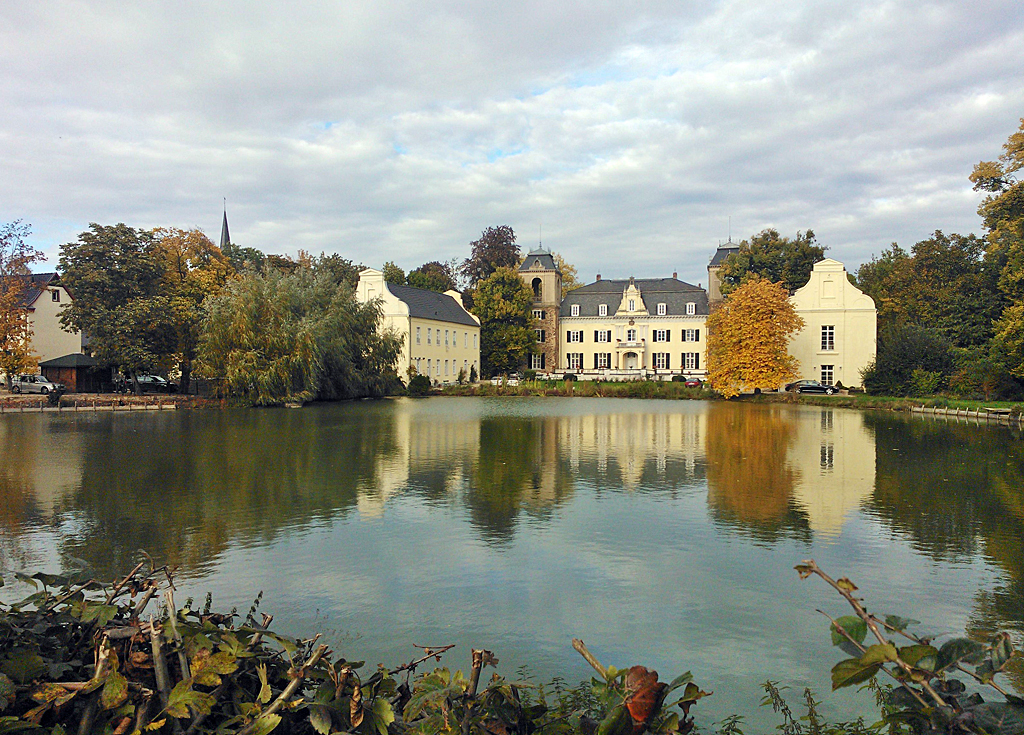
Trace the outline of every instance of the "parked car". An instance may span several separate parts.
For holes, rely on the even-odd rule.
[[[820,393],[830,395],[834,394],[837,390],[834,386],[822,384],[815,380],[804,379],[784,386],[787,392],[808,393]]]
[[[63,392],[67,389],[63,384],[50,382],[46,377],[40,375],[16,375],[12,380],[12,393],[33,393],[48,394],[52,392]]]
[[[139,375],[137,378],[141,393],[178,393],[178,386],[176,383],[170,382],[160,376],[152,375]],[[115,392],[124,393],[131,393],[135,390],[131,379],[123,376],[119,376],[114,385]]]
[[[684,382],[684,387],[694,387],[699,388],[703,387],[703,382],[700,378],[694,377],[689,377]]]

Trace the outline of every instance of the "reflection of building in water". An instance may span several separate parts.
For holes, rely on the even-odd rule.
[[[860,507],[873,491],[875,472],[874,438],[865,426],[861,412],[830,409],[792,410],[779,407],[732,406],[718,403],[709,409],[708,456],[709,505],[718,519],[744,527],[768,538],[789,530],[803,536],[810,531],[838,533],[850,512]]]
[[[705,412],[683,413],[640,413],[625,412],[562,417],[558,426],[558,439],[562,457],[568,461],[570,470],[575,474],[594,475],[597,483],[619,484],[627,490],[634,490],[642,484],[691,484],[703,478],[704,452],[703,444],[706,431],[706,416]]]
[[[421,479],[431,478],[431,483],[437,481],[435,487],[444,487],[446,492],[453,493],[463,486],[466,462],[471,462],[480,450],[480,418],[449,420],[433,415],[426,417],[409,407],[397,407],[393,415],[394,448],[389,452],[378,452],[372,478],[359,482],[357,505],[358,512],[365,518],[380,517],[388,500]]]
[[[796,437],[790,453],[790,462],[799,470],[799,478],[793,490],[793,497],[806,513],[812,530],[829,533],[839,533],[847,517],[867,500],[873,491],[875,479],[875,439],[865,426],[862,411],[824,409],[794,412],[793,416],[796,426]]]
[[[81,428],[62,422],[50,421],[44,416],[19,416],[0,421],[0,455],[4,460],[0,465],[0,518],[6,524],[9,520],[16,526],[30,520],[49,521],[61,508],[65,497],[81,484],[84,459]]]

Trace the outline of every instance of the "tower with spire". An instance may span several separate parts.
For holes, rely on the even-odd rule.
[[[231,249],[231,243],[228,222],[226,212],[226,198],[225,200],[223,213],[222,226],[220,240],[220,248],[225,255],[229,254]]]

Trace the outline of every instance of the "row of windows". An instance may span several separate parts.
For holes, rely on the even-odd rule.
[[[670,353],[652,353],[652,367],[656,369],[673,369],[673,361]],[[700,370],[700,353],[693,353],[682,353],[680,363],[685,370]],[[593,369],[609,369],[612,364],[612,353],[594,353],[593,358]],[[566,353],[566,365],[568,369],[573,370],[584,369],[584,353]]]
[[[442,376],[442,360],[433,360],[429,358],[414,358],[416,373],[428,376]],[[456,375],[458,364],[456,360],[443,360],[443,376]],[[468,375],[470,368],[470,364],[468,360],[463,360],[462,369]],[[475,359],[472,363],[473,368],[477,366],[477,362]]]
[[[682,342],[700,342],[700,329],[683,329],[681,332]],[[671,342],[671,330],[664,330],[654,329],[652,333],[652,342]],[[612,330],[594,330],[594,343],[610,343],[612,339]],[[583,330],[568,330],[566,334],[566,343],[583,343]],[[626,329],[626,342],[637,342],[637,329]],[[535,330],[538,334],[538,341],[543,341],[544,330]]]
[[[436,339],[436,345],[441,346],[441,328],[435,329],[427,326],[426,333],[426,344],[433,344],[433,340]],[[458,346],[458,331],[445,329],[444,332],[444,346]],[[421,344],[421,327],[417,325],[415,338],[417,345]],[[469,332],[463,332],[463,344],[464,348],[469,348]],[[472,341],[473,343],[473,349],[477,349],[478,336],[474,332]]]
[[[660,316],[667,315],[667,304],[659,302],[656,306],[656,314]],[[696,302],[688,302],[686,305],[686,315],[692,315],[696,314]],[[600,304],[598,307],[598,316],[608,316],[608,304]],[[580,316],[580,304],[574,304],[570,306],[570,316]],[[635,299],[629,299],[627,305],[627,311],[632,312],[636,311],[636,303]],[[539,310],[534,310],[534,315],[536,319]]]

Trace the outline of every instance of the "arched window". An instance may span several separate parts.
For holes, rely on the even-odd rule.
[[[538,300],[542,298],[542,282],[540,278],[534,278],[532,282],[532,287],[534,298]]]

